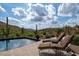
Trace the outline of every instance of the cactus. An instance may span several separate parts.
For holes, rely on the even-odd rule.
[[[8,23],[8,17],[6,17],[6,38],[10,37],[9,36],[10,30]],[[6,50],[10,49],[9,48],[9,40],[6,40]]]
[[[10,29],[8,23],[8,16],[6,19],[6,37],[10,36],[9,35]]]
[[[22,37],[24,33],[24,28],[22,26],[21,31],[21,32]]]
[[[38,29],[37,31],[37,26],[36,24],[36,28],[35,35],[37,40],[39,40]]]
[[[37,24],[36,26],[36,34],[37,32]]]
[[[35,34],[36,36],[38,31],[37,28],[37,24],[36,26]]]

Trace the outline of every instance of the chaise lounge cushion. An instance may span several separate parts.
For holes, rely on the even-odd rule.
[[[65,34],[63,31],[58,37],[55,37],[48,39],[43,40],[43,42],[49,42],[58,43],[62,38]]]
[[[73,54],[71,53],[66,52],[68,51],[61,50],[49,49],[42,49],[44,50],[40,50],[39,55],[42,56],[71,56]]]
[[[56,54],[56,52],[52,49],[44,49],[40,51],[39,54],[41,56],[55,56]]]
[[[38,48],[41,49],[45,49],[57,47],[63,47],[59,44],[58,44],[50,42],[45,42],[47,43],[41,43]]]
[[[67,47],[69,43],[73,40],[73,35],[69,36],[71,35],[65,35],[67,36],[63,37],[63,39],[59,42],[62,47],[63,48]]]
[[[70,42],[72,38],[73,37],[69,35],[65,35],[67,36],[64,36],[60,42],[58,44],[50,42],[42,43],[40,44],[38,48],[41,49],[46,49],[51,48],[60,49],[64,49]]]

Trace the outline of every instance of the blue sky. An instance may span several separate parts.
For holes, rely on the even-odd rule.
[[[17,26],[26,28],[30,28],[34,29],[36,24],[37,24],[39,29],[47,28],[60,27],[67,25],[72,26],[76,25],[77,23],[79,26],[79,4],[75,3],[64,3],[66,4],[62,3],[0,3],[0,21],[6,22],[5,21],[6,17],[9,17],[9,24]]]

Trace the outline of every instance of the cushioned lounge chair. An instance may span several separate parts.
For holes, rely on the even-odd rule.
[[[57,43],[61,40],[64,35],[65,37],[65,33],[63,31],[58,37],[54,37],[49,39],[42,40],[42,42],[50,42]]]
[[[38,48],[41,49],[46,49],[50,48],[61,49],[65,49],[69,44],[72,40],[73,39],[73,35],[69,36],[71,35],[67,35],[63,37],[57,44],[55,43],[50,42],[42,43],[40,44]]]
[[[74,55],[75,57],[75,53],[73,51],[69,51],[73,53],[71,53],[67,52],[66,48],[67,50],[69,46],[69,44],[72,40],[73,38],[73,34],[72,36],[66,35],[68,36],[63,37],[63,39],[57,44],[49,42],[45,43],[41,43],[39,46],[40,51],[39,49],[39,55],[42,56],[69,56]]]

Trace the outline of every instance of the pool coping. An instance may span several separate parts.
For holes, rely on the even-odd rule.
[[[40,41],[38,39],[30,37],[16,37],[14,38],[0,38],[0,41],[12,40],[16,40],[23,39],[28,39],[36,41]]]

